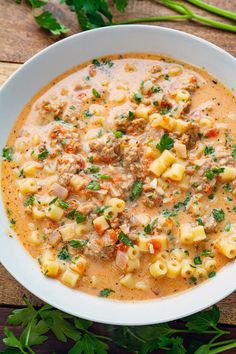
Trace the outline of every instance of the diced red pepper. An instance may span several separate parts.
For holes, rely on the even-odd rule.
[[[206,133],[205,136],[209,138],[218,136],[219,132],[219,129],[215,128],[213,128],[209,129]]]

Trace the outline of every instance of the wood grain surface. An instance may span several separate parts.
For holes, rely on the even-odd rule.
[[[37,52],[60,39],[39,28],[33,19],[29,5],[23,0],[21,5],[16,4],[15,0],[0,0],[0,85],[24,62]],[[158,25],[174,28],[197,35],[223,48],[232,54],[236,56],[236,34],[213,29],[208,27],[191,22],[165,22]],[[35,305],[41,304],[41,301],[32,295],[17,282],[14,279],[1,265],[0,268],[0,306],[18,306],[23,305],[22,297],[25,293]],[[116,21],[119,21],[134,17],[139,17],[169,14],[172,12],[158,4],[156,0],[130,0],[127,11],[122,15],[114,11]],[[74,15],[67,10],[61,5],[57,5],[58,0],[51,0],[48,6],[55,14],[61,22],[71,28],[70,34],[78,32],[79,29]],[[219,304],[221,311],[221,322],[227,324],[236,325],[236,292],[220,302]],[[236,11],[236,0],[207,0],[212,4]],[[5,310],[4,314],[0,311],[0,334],[1,332],[1,320],[7,314],[9,310]],[[201,10],[195,10],[200,14],[205,12]],[[210,16],[214,19],[218,16]]]
[[[60,39],[39,28],[34,21],[31,11],[30,6],[23,0],[21,4],[17,4],[15,0],[0,0],[0,61],[19,63],[24,62],[37,52]],[[220,30],[213,29],[203,25],[192,22],[184,21],[179,22],[167,22],[163,23],[159,22],[158,25],[174,28],[180,30],[202,37],[223,48],[236,56],[236,49],[235,38],[236,34]],[[173,13],[172,11],[159,4],[154,0],[129,0],[129,4],[124,14],[121,14],[114,10],[114,21],[122,21],[129,18],[164,15]],[[58,5],[59,0],[51,0],[48,6],[60,22],[70,27],[71,31],[68,35],[75,33],[80,31],[74,14],[69,11],[64,5]],[[207,0],[212,4],[236,11],[236,0]],[[206,15],[205,11],[194,8],[197,13]],[[208,16],[220,20],[218,16],[206,14]],[[188,6],[193,9],[191,5]]]

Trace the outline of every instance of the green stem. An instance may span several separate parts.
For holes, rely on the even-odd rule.
[[[193,13],[192,12],[191,20],[196,20],[203,23],[207,24],[215,28],[236,32],[236,26],[224,23],[208,18],[206,18],[197,14]],[[182,3],[170,0],[160,0],[161,4],[181,14],[185,14],[186,16],[186,7],[182,5]]]
[[[142,339],[142,338],[138,336],[134,333],[133,334],[133,330],[132,332],[129,327],[126,327],[127,332],[136,339],[144,343],[146,342],[146,341]]]
[[[187,15],[166,15],[166,16],[148,17],[136,18],[128,19],[124,21],[112,23],[115,25],[128,24],[143,22],[148,22],[165,21],[180,20],[184,20],[189,18],[189,16]]]
[[[236,341],[234,341],[234,342],[227,345],[224,345],[220,347],[214,349],[210,349],[209,354],[215,354],[219,353],[224,352],[231,349],[236,348]]]
[[[236,20],[236,13],[218,7],[204,2],[205,1],[199,0],[186,0],[190,3],[198,7],[206,10],[210,12],[214,13],[218,15],[229,19]]]
[[[215,347],[216,346],[228,344],[233,343],[235,343],[235,339],[230,339],[232,340],[227,340],[223,341],[215,342],[211,344],[210,343],[210,347]]]

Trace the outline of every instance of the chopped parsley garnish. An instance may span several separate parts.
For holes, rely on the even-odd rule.
[[[66,202],[60,199],[58,199],[58,202],[57,202],[60,207],[64,209],[68,209],[69,208],[69,204]]]
[[[221,168],[215,168],[209,169],[205,172],[205,176],[210,180],[211,180],[217,175],[224,172],[225,169],[223,167]]]
[[[141,181],[135,181],[132,187],[132,188],[130,196],[130,200],[133,201],[137,199],[142,193],[143,189],[143,182]]]
[[[89,167],[84,171],[87,172],[92,173],[96,173],[100,171],[100,167],[95,165]]]
[[[208,273],[208,278],[211,278],[216,276],[216,272],[215,271],[211,271],[213,272]]]
[[[93,59],[92,62],[93,65],[97,67],[100,67],[101,65],[101,64],[97,59]]]
[[[92,63],[95,67],[101,67],[102,65],[106,65],[110,68],[115,64],[109,59],[102,59],[101,62],[99,60],[95,59],[94,60],[93,58]]]
[[[57,121],[61,121],[62,119],[58,116],[54,116],[54,120]]]
[[[35,196],[34,195],[30,195],[26,200],[24,203],[25,208],[26,207],[30,205],[34,205],[33,204],[35,200]]]
[[[9,161],[12,161],[13,159],[12,155],[13,153],[13,148],[11,147],[6,147],[4,148],[3,148],[2,152],[2,156],[5,160]]]
[[[165,133],[161,138],[160,143],[157,144],[156,147],[161,152],[163,152],[165,150],[171,150],[169,149],[173,148],[174,144],[174,140],[168,135],[170,134]]]
[[[125,244],[132,247],[134,246],[133,241],[128,238],[123,231],[121,231],[118,236],[118,239]]]
[[[201,251],[199,255],[200,256],[207,256],[212,257],[213,256],[212,251],[212,250],[207,249],[202,251]]]
[[[133,111],[129,111],[128,114],[128,119],[133,120],[135,116],[135,113]]]
[[[123,132],[118,130],[118,131],[113,132],[114,136],[118,138],[122,138],[124,134]]]
[[[49,206],[55,203],[58,199],[58,197],[53,198],[49,203]]]
[[[212,212],[214,219],[218,222],[220,222],[224,220],[225,215],[223,209],[216,208],[212,210]]]
[[[223,188],[223,190],[227,192],[231,192],[232,190],[232,188],[229,183],[225,183],[227,184],[224,184],[222,188]]]
[[[145,229],[144,227],[144,232],[148,234],[152,234],[153,232],[154,227],[158,219],[157,218],[153,220],[150,224],[146,225]]]
[[[92,93],[95,98],[100,98],[101,96],[101,94],[94,88],[92,88]]]
[[[104,288],[104,289],[100,291],[99,296],[102,297],[107,297],[111,294],[109,293],[116,292],[113,290],[108,288]]]
[[[94,211],[94,213],[100,215],[101,213],[102,215],[104,211],[108,208],[110,207],[108,205],[104,205],[100,207],[97,207]]]
[[[196,219],[197,223],[198,221],[198,225],[200,225],[204,226],[203,220],[199,217],[197,218]]]
[[[165,115],[169,113],[170,113],[171,109],[171,107],[172,106],[168,105],[165,107],[161,107],[160,115],[161,113],[161,115]]]
[[[93,155],[91,155],[88,157],[88,161],[91,163],[95,162],[94,161],[94,159]]]
[[[76,248],[82,248],[87,245],[87,243],[90,241],[88,240],[72,240],[68,241],[68,243],[71,247]]]
[[[74,209],[66,215],[67,218],[71,220],[75,220],[77,224],[79,224],[85,221],[86,220],[86,216],[81,213],[78,210]]]
[[[202,261],[200,256],[196,256],[194,259],[194,264],[197,265],[201,265],[202,263]]]
[[[92,117],[93,114],[88,110],[85,110],[84,112],[84,116],[88,118],[91,117]]]
[[[12,219],[11,218],[10,222],[13,226],[14,225],[16,224],[16,220]]]
[[[136,91],[133,95],[134,98],[137,103],[140,103],[142,99],[142,94],[137,92]]]
[[[229,222],[225,225],[224,229],[227,233],[228,232],[231,230],[232,224]]]
[[[190,284],[193,284],[197,282],[197,278],[193,276],[192,275],[189,279]]]
[[[164,79],[169,81],[170,79],[169,75],[167,73],[164,77]]]
[[[49,152],[45,146],[44,149],[39,155],[38,153],[38,158],[39,160],[43,160],[47,158],[49,154]]]
[[[160,90],[160,87],[154,87],[154,85],[151,89],[152,93],[156,93],[160,92],[161,88]]]
[[[68,108],[71,110],[76,110],[76,106],[72,105]]]
[[[58,254],[58,258],[61,260],[65,260],[67,261],[71,260],[71,257],[66,246],[64,246]]]
[[[231,156],[234,158],[236,158],[236,144],[234,144],[232,145],[232,149]]]
[[[204,154],[204,155],[208,155],[213,154],[215,150],[213,146],[207,145],[206,147],[205,145]]]
[[[100,184],[96,181],[92,180],[93,181],[90,181],[86,187],[86,189],[92,190],[96,191],[101,189],[101,188]]]
[[[112,176],[103,174],[99,176],[100,179],[104,179],[109,180],[112,178],[110,177]]]

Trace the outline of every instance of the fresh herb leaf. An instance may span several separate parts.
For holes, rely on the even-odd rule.
[[[214,153],[215,149],[213,146],[209,145],[207,145],[206,147],[205,145],[204,153],[205,155],[209,155]]]
[[[142,99],[142,94],[138,92],[136,92],[133,94],[134,100],[138,103],[140,103]]]
[[[90,240],[71,240],[69,241],[68,242],[68,243],[71,247],[76,248],[82,248],[86,246],[89,241]]]
[[[100,171],[100,167],[95,165],[89,167],[84,171],[87,172],[92,173],[96,173]]]
[[[77,224],[79,224],[85,221],[86,220],[86,216],[80,213],[78,210],[74,209],[66,215],[67,218],[71,220],[75,220]]]
[[[200,256],[196,256],[195,258],[194,256],[194,264],[197,265],[203,264],[202,263],[202,261]]]
[[[104,211],[108,208],[110,207],[108,205],[104,205],[100,207],[97,207],[94,211],[94,213],[99,215],[103,214]]]
[[[114,292],[114,290],[108,288],[104,288],[104,289],[100,291],[99,296],[102,297],[108,297],[110,293]]]
[[[208,278],[212,278],[216,276],[216,272],[214,271],[212,271],[208,273]]]
[[[2,156],[4,159],[8,161],[12,161],[13,159],[12,154],[13,156],[13,148],[11,147],[7,147],[3,148],[2,152]]]
[[[227,192],[231,192],[232,190],[232,188],[229,183],[225,183],[227,184],[224,184],[222,188],[223,188],[223,190]]]
[[[122,131],[116,131],[114,132],[113,133],[116,138],[122,138],[124,134]]]
[[[134,246],[133,241],[128,238],[123,231],[121,231],[118,236],[118,239],[122,242],[129,246],[133,247]]]
[[[132,187],[130,196],[130,200],[133,201],[137,199],[142,193],[143,189],[143,182],[141,181],[135,181]]]
[[[228,232],[231,230],[232,224],[229,222],[225,225],[224,229],[227,233]]]
[[[53,35],[59,35],[67,33],[69,30],[70,29],[60,24],[55,17],[53,17],[52,13],[48,11],[44,11],[39,15],[34,17],[35,19],[35,20],[39,26],[50,31]]]
[[[219,208],[216,208],[212,210],[212,212],[214,219],[218,222],[219,222],[223,221],[225,217],[225,213],[224,213],[223,209]]]
[[[205,172],[205,176],[210,180],[211,180],[217,175],[224,172],[225,169],[223,167],[221,168],[215,168],[209,169]]]
[[[101,94],[94,88],[92,88],[92,93],[94,97],[98,99],[99,98],[101,98]]]
[[[69,207],[69,203],[66,202],[60,199],[58,199],[58,202],[57,202],[60,207],[64,209],[68,209]]]
[[[55,204],[58,199],[58,197],[54,197],[49,203],[48,205],[50,206],[51,205]]]
[[[49,152],[45,146],[44,149],[41,153],[38,154],[38,159],[42,161],[43,160],[47,158],[49,154]]]
[[[174,145],[174,141],[169,135],[169,134],[165,133],[167,134],[164,134],[161,138],[160,143],[157,144],[156,147],[161,152],[165,151],[163,150],[168,150],[172,149]]]
[[[101,188],[100,184],[96,181],[93,180],[91,181],[87,184],[86,189],[92,190],[96,191],[101,189]]]
[[[71,257],[66,246],[64,246],[58,254],[58,258],[61,260],[65,260],[67,261],[71,260]]]
[[[200,225],[204,226],[204,224],[202,218],[198,217],[199,218],[196,218],[197,223],[198,221],[198,225]]]
[[[83,335],[83,336],[80,340],[76,342],[74,346],[69,350],[68,354],[107,354],[108,352],[108,345],[102,341],[98,338],[92,333],[87,333]]]
[[[148,234],[152,234],[153,232],[154,227],[158,220],[157,218],[153,220],[152,223],[151,223],[145,226],[147,227],[144,228],[144,232]]]
[[[219,320],[220,315],[219,310],[216,306],[213,306],[212,309],[203,311],[193,315],[186,318],[187,324],[186,322],[186,327],[192,331],[200,333],[205,331],[212,327],[215,328],[216,325]]]
[[[234,158],[236,158],[236,144],[233,144],[232,149],[231,156]]]
[[[30,195],[26,200],[24,203],[25,208],[26,207],[30,205],[34,205],[33,204],[35,200],[35,196],[34,195]]]

